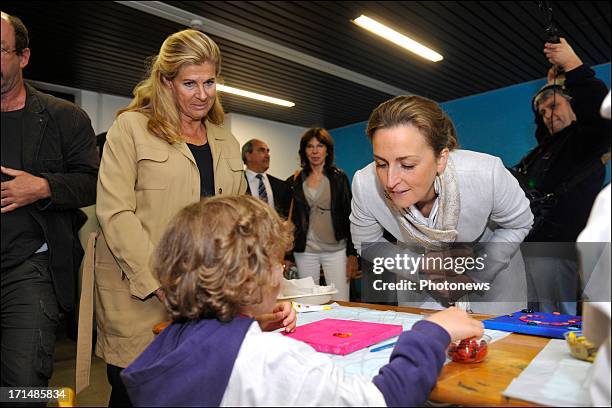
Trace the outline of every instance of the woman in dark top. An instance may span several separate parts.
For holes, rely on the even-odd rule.
[[[347,176],[342,170],[334,166],[334,143],[329,133],[324,128],[311,128],[301,137],[299,153],[302,168],[288,179],[292,192],[291,219],[295,226],[294,256],[300,277],[312,276],[317,284],[321,266],[324,272],[327,284],[333,283],[338,291],[333,299],[349,301],[349,280],[357,273],[358,267],[356,252],[351,239],[349,217],[350,213],[351,191]]]

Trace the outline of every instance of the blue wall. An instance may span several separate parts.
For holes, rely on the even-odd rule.
[[[545,78],[451,101],[440,104],[451,117],[456,127],[460,145],[465,149],[483,152],[498,156],[503,160],[506,166],[513,166],[531,149],[535,146],[533,114],[530,105],[532,97],[545,83]],[[372,151],[371,146],[365,134],[366,122],[362,122],[329,131],[335,139],[336,165],[346,171],[350,179],[356,171],[372,161]],[[610,89],[611,63],[593,67],[596,73]],[[610,182],[610,162],[607,166],[606,184]]]

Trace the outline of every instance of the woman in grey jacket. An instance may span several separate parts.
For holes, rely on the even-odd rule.
[[[421,307],[438,308],[460,301],[458,305],[473,311],[492,313],[508,313],[526,306],[526,279],[519,245],[528,233],[533,221],[528,200],[515,179],[505,168],[499,158],[485,154],[463,150],[455,150],[458,144],[453,122],[435,102],[419,96],[399,96],[378,106],[371,115],[366,131],[373,145],[374,162],[358,171],[353,178],[352,193],[351,231],[356,250],[376,267],[386,261],[385,268],[407,281],[401,285],[383,286],[374,280],[371,288],[364,288],[364,292],[396,289],[398,302]],[[401,245],[389,245],[394,241]]]

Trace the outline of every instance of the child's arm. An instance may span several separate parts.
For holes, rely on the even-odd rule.
[[[317,352],[308,345],[285,336],[269,333],[262,333],[255,325],[247,334],[243,342],[221,405],[228,406],[270,405],[275,406],[371,406],[392,405],[422,405],[429,395],[444,361],[445,349],[451,339],[476,336],[482,333],[482,324],[468,317],[465,312],[451,308],[431,316],[425,321],[415,324],[413,330],[403,333],[391,357],[391,362],[381,369],[380,374],[372,380],[364,376],[346,373],[343,369],[335,365],[328,355]],[[435,335],[443,339],[436,341]]]
[[[421,405],[425,402],[437,380],[438,375],[445,361],[446,351],[450,341],[482,335],[483,331],[482,323],[468,316],[465,312],[453,307],[433,315],[423,321],[417,322],[410,331],[404,332],[400,337],[387,365],[383,367],[373,381],[383,395],[388,406],[412,406]]]
[[[255,317],[259,324],[262,331],[272,331],[283,327],[285,332],[294,332],[297,322],[296,313],[290,302],[284,301],[286,302],[278,302],[272,312],[260,315]]]
[[[317,352],[307,344],[276,333],[263,333],[258,325],[253,325],[245,337],[235,363],[221,406],[386,406],[383,395],[370,378],[359,375],[349,375],[326,354]]]

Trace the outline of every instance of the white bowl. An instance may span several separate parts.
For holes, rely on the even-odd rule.
[[[318,305],[327,303],[331,301],[332,295],[336,294],[339,290],[333,290],[333,291],[315,294],[306,294],[300,295],[282,296],[278,297],[277,300],[288,301],[295,301],[303,304]]]

